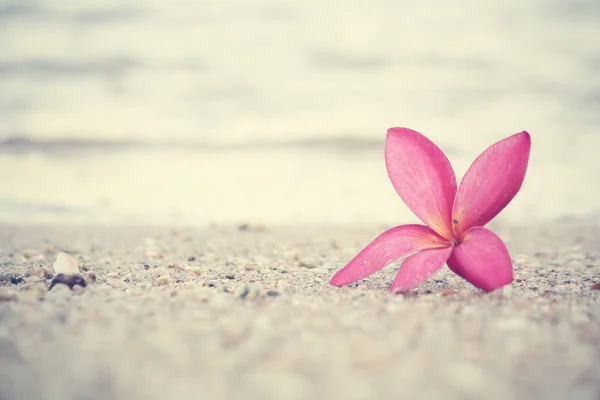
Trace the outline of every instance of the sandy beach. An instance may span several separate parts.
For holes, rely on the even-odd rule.
[[[0,400],[118,400],[177,399],[236,400],[489,399],[600,400],[600,164],[598,160],[600,113],[600,1],[516,0],[481,2],[350,0],[343,3],[303,0],[237,0],[149,2],[140,0],[0,0],[0,335]],[[491,144],[525,129],[531,134],[531,157],[522,190],[490,225],[510,248],[516,273],[512,285],[486,295],[445,269],[407,296],[388,293],[397,264],[346,288],[330,287],[331,276],[388,226],[417,222],[391,186],[383,157],[386,129],[402,125],[423,133],[444,151],[460,179],[476,157]],[[62,251],[76,258],[82,274],[58,282],[52,263]]]
[[[410,295],[393,295],[386,292],[397,268],[391,266],[358,284],[339,289],[327,285],[332,274],[385,227],[314,226],[310,228],[250,225],[197,228],[126,227],[6,226],[0,227],[0,399],[47,399],[367,399],[400,398],[455,399],[597,399],[600,394],[600,289],[600,227],[567,220],[525,227],[493,226],[510,248],[516,270],[513,285],[485,295],[445,269]],[[52,278],[52,262],[61,250],[77,258],[87,287],[58,285],[47,291]]]

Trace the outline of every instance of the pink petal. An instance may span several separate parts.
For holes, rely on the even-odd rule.
[[[448,246],[449,243],[438,235],[428,227],[420,225],[403,225],[387,230],[378,237],[365,248],[347,265],[335,274],[330,283],[335,286],[342,286],[364,278],[378,271],[391,262],[413,251],[429,248]]]
[[[453,238],[451,213],[456,191],[456,179],[449,161],[440,148],[420,133],[406,128],[390,128],[387,132],[385,151],[385,157],[388,174],[393,185],[398,194],[415,215],[440,235],[446,238]]]
[[[445,248],[423,250],[410,256],[403,262],[390,290],[395,293],[416,287],[436,273],[444,264],[452,252],[453,246]]]
[[[507,248],[501,239],[493,232],[485,228],[479,227],[475,227],[466,232],[463,236],[462,242],[455,247],[447,263],[451,270],[478,288],[490,291],[499,288],[512,282],[513,278],[513,272],[511,259]]]
[[[498,142],[488,148],[474,161],[464,176],[457,192],[452,214],[454,225],[454,231],[457,237],[473,226],[483,226],[496,216],[510,202],[520,189],[525,176],[529,158],[531,141],[528,133],[523,131]]]

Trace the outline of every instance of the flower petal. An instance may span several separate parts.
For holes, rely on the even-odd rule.
[[[525,176],[529,158],[531,141],[528,133],[524,131],[500,141],[492,145],[477,158],[470,167],[462,180],[457,192],[452,214],[455,236],[459,236],[473,226],[483,226],[496,216],[514,197],[520,189]]]
[[[442,238],[429,228],[421,225],[402,225],[388,230],[383,233],[366,247],[352,260],[343,268],[335,274],[330,283],[335,286],[342,286],[364,278],[378,271],[391,262],[405,255],[414,251],[429,248],[448,246],[448,242]]]
[[[390,179],[396,191],[412,212],[426,224],[439,234],[448,239],[452,238],[451,212],[456,192],[456,178],[449,161],[440,148],[420,133],[406,128],[390,128],[387,132],[385,151],[386,165]]]
[[[403,262],[397,275],[389,291],[396,293],[416,287],[436,273],[444,264],[447,260],[452,252],[453,248],[451,245],[446,248],[432,249],[423,250],[410,256]]]
[[[513,270],[510,255],[506,246],[502,240],[493,232],[485,228],[480,227],[476,227],[471,229],[464,234],[462,243],[455,247],[447,262],[448,265],[451,270],[478,288],[491,291],[513,282]]]

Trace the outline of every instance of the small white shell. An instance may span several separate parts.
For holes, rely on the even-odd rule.
[[[76,274],[80,273],[77,260],[72,257],[64,252],[60,252],[57,256],[56,260],[53,265],[55,273],[57,274],[61,273],[70,275],[71,274]]]

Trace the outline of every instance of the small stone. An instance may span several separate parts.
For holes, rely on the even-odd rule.
[[[71,290],[76,284],[84,288],[88,285],[85,280],[82,276],[78,274],[74,274],[70,275],[59,273],[51,281],[48,290],[50,291],[57,285],[61,284],[66,286]]]
[[[0,282],[5,282],[13,284],[18,284],[23,282],[23,277],[19,276],[12,272],[9,272],[5,273],[0,273]]]
[[[168,275],[161,275],[155,279],[155,283],[158,285],[171,285],[173,281],[171,277]]]
[[[281,274],[285,274],[289,273],[289,271],[288,267],[284,266],[279,266],[276,268]]]
[[[18,276],[12,275],[10,278],[10,283],[16,285],[23,283],[24,279],[22,276]]]
[[[266,293],[266,295],[272,297],[276,297],[280,295],[280,293],[276,290],[268,290]]]
[[[245,265],[245,269],[248,270],[258,270],[259,268],[258,264],[253,263],[249,263]]]
[[[169,268],[173,269],[176,273],[183,272],[185,268],[177,264],[173,264],[175,265],[170,265]]]
[[[89,283],[95,282],[97,279],[96,274],[94,272],[90,271],[85,276],[86,281]]]
[[[117,279],[119,277],[119,273],[117,272],[111,272],[107,274],[106,273],[106,277],[110,279]]]
[[[53,272],[48,268],[45,267],[41,267],[39,271],[39,276],[40,274],[42,278],[47,279],[51,278],[53,276]]]
[[[242,283],[237,287],[235,292],[235,296],[240,298],[244,300],[254,300],[262,296],[262,286],[257,283]]]
[[[77,261],[69,255],[63,252],[62,252],[57,255],[56,260],[53,265],[55,274],[77,274],[80,272]]]
[[[591,287],[592,290],[600,290],[600,283],[594,283]]]
[[[310,269],[317,268],[318,264],[316,260],[313,258],[305,258],[301,260],[298,265],[301,267],[307,268]]]
[[[167,269],[163,268],[157,268],[153,270],[152,271],[152,275],[156,278],[162,276],[170,276],[170,272]]]
[[[158,249],[146,249],[145,253],[145,257],[148,259],[154,260],[162,258],[162,255]]]
[[[17,295],[13,292],[12,292],[1,290],[0,293],[0,302],[4,302],[13,301],[17,299]]]
[[[199,267],[189,268],[189,273],[199,276],[202,275],[203,269]]]
[[[21,255],[28,259],[30,259],[35,256],[37,256],[41,254],[41,251],[36,249],[25,249],[21,251]]]
[[[150,237],[149,237],[145,239],[144,244],[144,249],[146,258],[154,260],[158,259],[163,258],[163,256],[160,247],[156,245],[156,242],[154,238]]]
[[[266,230],[265,226],[261,224],[247,223],[243,223],[239,225],[238,226],[238,230],[243,231],[254,231],[258,232]]]
[[[235,275],[233,274],[227,274],[225,277],[226,279],[233,280],[235,279]]]
[[[445,288],[440,290],[440,294],[443,296],[449,296],[453,295],[457,293],[455,290],[447,288]]]

